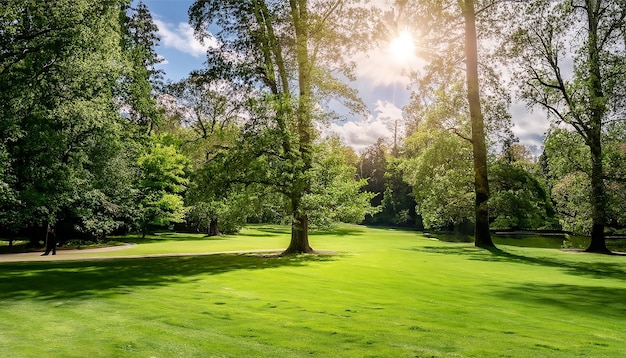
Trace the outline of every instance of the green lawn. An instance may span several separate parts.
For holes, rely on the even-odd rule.
[[[266,257],[236,254],[73,261],[0,263],[0,357],[445,357],[626,357],[626,257],[583,254],[555,250],[501,246],[503,252],[493,253],[473,248],[471,244],[456,244],[430,240],[414,232],[345,226],[333,233],[311,235],[311,244],[315,249],[335,251],[335,255],[284,257]],[[164,234],[126,250],[99,254],[103,256],[179,253],[285,248],[290,237],[285,228],[257,226],[244,230],[241,235],[209,240],[198,235]]]

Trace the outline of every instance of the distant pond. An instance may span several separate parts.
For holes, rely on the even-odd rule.
[[[585,249],[589,245],[590,237],[577,236],[561,233],[551,233],[547,234],[543,233],[525,232],[497,232],[491,237],[496,245],[506,245],[524,247],[549,248],[560,249]],[[473,237],[468,235],[449,233],[425,233],[425,235],[442,241],[451,242],[473,242]],[[607,236],[607,246],[610,250],[617,251],[626,251],[626,236],[612,237],[614,236]]]

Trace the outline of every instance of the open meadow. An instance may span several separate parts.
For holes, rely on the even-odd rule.
[[[501,246],[501,252],[480,251],[470,244],[448,243],[429,239],[417,232],[344,225],[332,232],[311,234],[311,245],[325,254],[282,257],[268,254],[212,253],[245,250],[268,250],[285,248],[290,240],[288,227],[250,226],[237,235],[212,238],[187,234],[165,234],[152,237],[124,250],[74,255],[81,260],[64,260],[64,252],[37,262],[0,262],[0,357],[451,357],[626,357],[626,258],[546,249]]]

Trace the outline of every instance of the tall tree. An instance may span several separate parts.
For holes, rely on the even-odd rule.
[[[172,134],[179,138],[181,149],[191,161],[192,171],[190,189],[185,197],[186,203],[190,208],[188,217],[197,228],[206,227],[209,236],[222,235],[218,223],[226,225],[226,233],[236,232],[245,221],[247,213],[254,210],[252,204],[247,211],[244,203],[253,201],[249,189],[240,185],[227,186],[221,179],[228,176],[229,168],[220,167],[215,159],[220,153],[233,147],[240,130],[238,126],[239,118],[245,115],[243,104],[247,98],[244,91],[239,91],[232,83],[221,80],[212,80],[207,76],[197,73],[181,81],[167,86],[167,91],[175,103],[168,106],[166,113]],[[176,125],[170,126],[175,121]]]
[[[426,74],[420,77],[419,90],[429,92],[448,81],[452,81],[459,76],[460,62],[464,62],[465,93],[467,105],[467,114],[470,121],[470,132],[467,136],[456,128],[450,128],[456,133],[470,142],[472,146],[474,179],[474,188],[475,246],[489,248],[494,248],[489,229],[489,193],[486,129],[485,107],[496,106],[490,110],[494,113],[506,111],[508,96],[496,86],[491,86],[489,95],[485,95],[485,88],[481,88],[481,83],[492,85],[497,83],[496,71],[484,63],[479,67],[479,36],[484,35],[485,42],[495,23],[491,19],[499,1],[494,0],[478,2],[478,7],[474,0],[397,2],[403,13],[418,29],[426,47],[431,47],[424,53],[430,61]],[[501,123],[507,124],[508,115],[503,115]],[[419,91],[416,96],[425,95]],[[492,124],[498,124],[496,119]]]
[[[139,49],[139,41],[130,40],[128,1],[65,0],[38,2],[25,0],[4,2],[0,8],[0,100],[3,104],[0,108],[0,155],[7,159],[0,171],[0,185],[8,183],[8,189],[0,191],[0,223],[15,231],[60,223],[69,230],[78,231],[91,237],[101,237],[129,222],[136,212],[135,203],[138,148],[136,132],[137,125],[119,115],[128,111],[126,99],[132,97],[143,103],[150,102],[151,91],[133,91],[129,78],[142,78],[147,82],[149,76],[132,77],[136,73],[149,71],[146,52]]]
[[[467,0],[459,1],[465,22],[465,49],[467,92],[470,113],[472,132],[471,141],[473,150],[474,168],[475,206],[475,246],[487,248],[495,246],[491,240],[489,228],[489,212],[488,208],[489,192],[487,161],[487,154],[483,114],[481,106],[478,67],[478,54],[475,5],[473,0]]]
[[[525,80],[522,84],[524,98],[531,104],[537,104],[545,108],[556,122],[569,124],[583,140],[589,151],[589,172],[592,227],[590,244],[586,251],[604,253],[609,252],[605,240],[605,227],[607,223],[607,200],[603,146],[604,127],[608,123],[623,119],[626,107],[626,39],[624,35],[626,28],[626,2],[619,0],[603,0],[545,1],[529,1],[523,5],[524,21],[518,24],[517,29],[511,37],[511,51],[521,65],[520,72]],[[520,6],[513,9],[520,14]]]
[[[220,46],[209,52],[207,74],[249,85],[251,92],[256,92],[258,99],[256,109],[246,130],[249,138],[240,147],[249,149],[248,158],[266,157],[273,174],[263,176],[260,181],[273,186],[289,198],[292,215],[292,235],[290,244],[285,253],[313,252],[308,237],[308,213],[302,202],[303,198],[311,189],[311,171],[313,167],[313,146],[316,135],[313,122],[322,114],[318,106],[326,96],[333,95],[345,99],[348,106],[361,108],[362,104],[356,97],[356,92],[337,80],[332,71],[351,77],[351,65],[340,54],[349,54],[364,24],[364,16],[358,16],[360,9],[351,5],[359,1],[319,0],[292,0],[286,1],[255,0],[239,1],[197,0],[190,9],[190,19],[200,37],[215,36]],[[269,137],[278,144],[268,147],[264,144]],[[207,26],[219,29],[213,34],[209,34]],[[253,142],[262,146],[249,146]]]
[[[544,152],[542,156],[546,164],[547,174],[552,193],[552,199],[561,217],[560,221],[564,229],[579,235],[590,236],[593,227],[592,204],[590,182],[588,174],[591,166],[590,153],[582,138],[576,131],[563,128],[552,128],[547,135]],[[624,170],[626,162],[626,156],[624,152],[625,133],[618,127],[626,127],[623,123],[621,126],[616,123],[605,128],[606,132],[603,143],[606,176],[607,214],[607,232],[621,230],[626,222],[624,191],[626,174]]]
[[[471,146],[468,142],[450,130],[448,126],[456,121],[465,119],[463,131],[467,132],[468,125],[463,105],[464,99],[462,91],[449,91],[458,94],[450,99],[446,90],[442,90],[436,105],[421,114],[422,120],[416,131],[407,138],[403,150],[405,154],[401,164],[406,182],[411,186],[417,204],[416,211],[421,215],[425,229],[452,229],[457,230],[474,219],[473,210],[474,192],[472,184]],[[463,128],[457,125],[457,132]]]
[[[125,4],[122,14],[124,35],[122,39],[122,47],[127,60],[124,73],[124,79],[122,83],[125,87],[122,93],[126,111],[131,120],[145,129],[147,133],[151,133],[156,125],[160,122],[162,114],[156,102],[156,91],[162,87],[162,81],[163,71],[155,68],[163,59],[155,52],[160,39],[157,33],[158,29],[147,6],[140,0],[136,7],[131,7],[131,3]]]
[[[121,1],[101,2],[84,0],[48,2],[14,1],[2,5],[3,38],[0,65],[0,100],[2,104],[2,137],[10,139],[5,143],[10,165],[9,171],[16,205],[5,206],[1,209],[11,213],[11,226],[16,229],[52,224],[68,215],[84,197],[81,188],[93,178],[90,156],[102,137],[118,136],[119,112],[114,97],[124,62],[119,45],[122,31],[120,21]]]

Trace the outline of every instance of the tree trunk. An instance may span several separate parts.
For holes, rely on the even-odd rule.
[[[600,141],[600,132],[596,130],[594,134],[590,139],[590,144],[592,164],[591,182],[592,192],[592,224],[591,241],[589,246],[586,250],[587,252],[604,253],[611,253],[606,246],[605,234],[604,231],[606,224],[606,197],[605,186],[603,178],[603,174],[602,153]]]
[[[606,223],[606,192],[603,178],[602,147],[601,141],[602,131],[602,121],[607,110],[604,98],[602,79],[600,51],[598,35],[599,17],[599,4],[588,1],[586,6],[588,25],[588,47],[589,77],[587,82],[590,100],[590,122],[587,128],[587,143],[590,149],[592,165],[591,179],[592,193],[592,220],[593,224],[590,244],[586,251],[600,253],[610,253],[606,246],[604,231]]]
[[[305,214],[301,214],[296,210],[293,215],[292,224],[292,232],[290,244],[288,248],[283,252],[283,256],[284,255],[307,253],[312,253],[315,251],[309,246],[308,233],[308,216]]]
[[[216,218],[212,218],[210,221],[208,232],[208,235],[209,237],[214,236],[220,236],[223,234],[219,231],[218,224],[218,219]]]
[[[289,0],[291,11],[293,17],[296,39],[296,56],[298,67],[298,84],[299,88],[298,109],[296,113],[297,131],[299,144],[298,152],[302,165],[294,180],[292,198],[292,210],[293,214],[291,242],[284,254],[312,253],[313,249],[309,246],[308,233],[308,215],[300,208],[300,200],[310,189],[310,179],[307,172],[312,168],[312,156],[313,130],[311,108],[311,72],[312,66],[309,55],[308,42],[309,19],[308,8],[308,0]]]
[[[496,248],[491,238],[489,227],[489,212],[488,208],[489,190],[487,171],[487,156],[485,138],[484,121],[480,101],[478,69],[478,56],[475,9],[473,0],[466,0],[464,4],[463,13],[465,21],[465,45],[467,92],[470,111],[471,124],[475,180],[475,246],[485,248]]]

